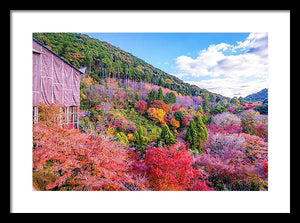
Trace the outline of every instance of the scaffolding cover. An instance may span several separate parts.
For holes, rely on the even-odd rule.
[[[40,102],[44,102],[47,106],[53,103],[62,106],[80,106],[80,72],[67,63],[56,55],[44,47],[34,41],[33,42],[33,49],[36,51],[33,51],[33,87],[32,91],[33,95],[33,107],[38,106]]]

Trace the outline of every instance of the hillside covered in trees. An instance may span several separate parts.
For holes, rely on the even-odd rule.
[[[266,88],[264,89],[263,89],[260,91],[256,93],[251,94],[243,98],[245,99],[245,100],[249,102],[253,102],[257,101],[258,102],[262,102],[267,99],[268,99],[268,89]]]
[[[73,65],[77,68],[83,67],[87,67],[86,73],[92,77],[95,81],[99,81],[101,77],[112,77],[133,80],[137,82],[147,82],[173,90],[183,95],[198,96],[204,93],[208,93],[210,97],[215,97],[217,101],[218,99],[228,98],[218,94],[213,93],[190,84],[184,82],[178,78],[163,71],[151,65],[127,52],[120,49],[106,42],[78,33],[34,33],[32,37]]]

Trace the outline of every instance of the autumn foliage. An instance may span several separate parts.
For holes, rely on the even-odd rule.
[[[123,191],[148,190],[174,191],[209,190],[234,190],[238,191],[253,190],[268,190],[268,101],[260,102],[247,102],[243,97],[230,99],[186,83],[144,63],[137,58],[104,42],[95,42],[84,35],[59,33],[50,38],[41,34],[33,35],[42,42],[47,44],[75,67],[86,67],[86,75],[81,75],[79,121],[75,130],[73,124],[66,124],[65,108],[53,104],[49,106],[41,103],[38,109],[38,117],[34,117],[33,132],[33,185],[38,190],[80,190],[84,191],[103,190]]]
[[[33,151],[33,167],[35,171],[40,169],[49,167],[48,171],[54,173],[56,177],[55,181],[46,186],[46,190],[59,190],[69,188],[73,190],[130,190],[132,186],[139,190],[143,189],[143,185],[137,185],[134,176],[130,174],[130,170],[129,166],[130,162],[127,151],[123,149],[121,145],[113,143],[108,140],[99,137],[89,136],[74,129],[58,129],[50,131],[40,126],[35,126],[33,131],[35,147]]]
[[[155,108],[151,108],[153,107],[149,108],[148,107],[147,113],[150,119],[157,123],[160,123],[161,125],[165,124],[164,115],[165,117],[166,113],[163,109]]]
[[[167,114],[170,110],[169,106],[161,100],[155,100],[151,102],[150,101],[149,107],[154,108],[165,110],[163,111]]]
[[[46,190],[141,190],[145,188],[144,183],[141,183],[144,179],[131,174],[130,164],[132,161],[128,155],[128,153],[121,144],[115,143],[107,139],[91,134],[82,133],[76,129],[60,127],[59,125],[48,126],[46,122],[41,121],[33,126],[33,172],[44,171],[54,176],[54,181],[45,186]]]
[[[139,112],[140,114],[144,114],[147,108],[147,102],[143,101],[137,101],[135,105],[135,106]]]
[[[184,144],[177,143],[173,145],[166,148],[157,148],[153,147],[146,153],[144,162],[148,166],[149,176],[149,181],[150,185],[153,190],[164,190],[162,191],[171,190],[181,191],[184,190],[213,190],[207,186],[204,180],[204,176],[201,172],[201,170],[194,169],[191,167],[193,160],[192,156],[187,150]]]

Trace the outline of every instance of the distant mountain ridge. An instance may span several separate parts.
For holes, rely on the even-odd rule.
[[[207,93],[208,95],[217,99],[229,99],[228,97],[202,89],[195,85],[191,85],[182,81],[178,78],[159,69],[152,66],[141,59],[104,41],[99,40],[80,33],[33,33],[33,38],[63,58],[78,69],[86,66],[86,73],[96,81],[103,77],[113,77],[133,80],[138,82],[142,81],[147,82],[173,90],[183,95],[198,96]]]
[[[247,101],[250,102],[262,102],[266,99],[268,99],[268,90],[269,89],[265,88],[260,91],[256,93],[251,94],[243,98]]]

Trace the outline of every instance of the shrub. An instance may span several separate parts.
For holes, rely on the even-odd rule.
[[[234,109],[235,113],[238,113],[236,114],[243,112],[244,111],[244,107],[242,105],[238,105],[235,109],[235,111]]]
[[[241,122],[240,118],[236,115],[226,112],[227,113],[218,114],[213,117],[212,120],[211,124],[213,125],[217,125],[219,128],[224,129],[225,129],[225,126],[229,126],[231,125],[236,126],[240,126]]]
[[[242,127],[234,125],[226,125],[221,128],[219,126],[215,125],[207,125],[206,127],[209,133],[212,134],[219,133],[224,134],[241,133],[242,131]]]
[[[190,121],[192,118],[192,116],[190,115],[185,115],[182,120],[182,125],[184,126],[188,126]]]
[[[268,144],[264,139],[260,137],[255,135],[251,135],[243,133],[240,134],[242,135],[245,140],[244,148],[249,162],[260,162],[262,163],[264,159],[267,159],[268,149]]]
[[[243,106],[244,108],[244,110],[248,110],[252,109],[257,105],[245,103]]]
[[[268,141],[268,125],[262,124],[257,124],[256,129],[256,135],[262,138],[266,141]]]
[[[219,190],[263,190],[267,189],[267,177],[265,160],[267,153],[267,144],[260,137],[248,135],[243,133],[239,134],[232,134],[226,135],[217,133],[209,138],[205,144],[203,150],[204,151],[200,156],[196,156],[195,161],[195,165],[198,165],[210,174],[209,181],[213,183],[214,187]]]
[[[116,136],[120,142],[125,146],[128,145],[129,142],[126,135],[122,132],[119,132],[119,134],[118,132]]]
[[[120,110],[113,112],[113,114],[110,113],[111,117],[112,116],[109,120],[108,126],[110,126],[114,128],[119,132],[123,132],[127,134],[131,132],[135,132],[136,130],[135,124],[132,122],[127,120],[127,118],[122,115],[119,111]]]
[[[241,121],[242,119],[241,125],[243,129],[243,132],[251,135],[256,135],[257,133],[257,127],[255,123],[254,119],[252,119],[242,118]]]
[[[201,170],[193,169],[191,166],[193,159],[190,153],[186,150],[185,145],[180,143],[177,143],[172,146],[165,148],[157,148],[153,147],[146,152],[145,159],[145,163],[148,167],[148,174],[150,186],[153,190],[160,191],[165,191],[169,190],[173,191],[194,190],[212,190],[206,184],[202,175]]]
[[[140,114],[144,114],[147,108],[147,102],[143,101],[137,101],[135,105],[135,106],[139,112]]]
[[[38,118],[39,122],[44,122],[42,123],[50,127],[54,127],[59,125],[64,122],[63,121],[65,117],[65,116],[61,111],[60,113],[60,108],[58,105],[54,104],[47,105],[44,103],[42,101],[38,107]]]
[[[112,141],[88,134],[82,133],[75,129],[70,129],[54,127],[50,128],[42,123],[37,123],[33,129],[33,169],[34,173],[38,173],[37,171],[44,171],[55,176],[55,180],[51,182],[47,182],[46,190],[127,190],[144,188],[144,185],[139,185],[139,181],[131,174],[129,164],[131,162],[128,156],[127,151],[123,149],[122,145],[114,143]],[[34,174],[37,178],[38,174]]]
[[[173,113],[174,112],[178,111],[179,108],[178,107],[174,105],[172,108]]]
[[[219,114],[227,111],[227,109],[221,105],[219,105],[215,106],[211,111],[211,114]]]
[[[228,112],[233,113],[235,112],[235,109],[231,107],[229,109],[228,107]]]
[[[252,110],[246,110],[248,111],[243,111],[243,112],[239,114],[240,118],[244,118],[248,120],[253,119],[255,119],[255,117],[259,116],[259,112]]]
[[[204,148],[213,154],[221,152],[226,149],[229,149],[233,151],[240,151],[243,149],[245,141],[244,137],[241,136],[237,134],[225,134],[215,133],[217,134],[213,134],[206,142]]]
[[[175,111],[174,115],[175,119],[181,123],[183,123],[183,120],[186,115],[190,115],[189,114],[185,108],[183,107],[178,107],[180,108],[176,111]]]
[[[170,121],[170,124],[172,129],[176,134],[177,132],[177,130],[180,126],[180,122],[178,121],[173,117]]]

